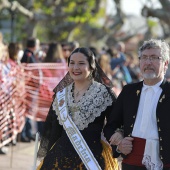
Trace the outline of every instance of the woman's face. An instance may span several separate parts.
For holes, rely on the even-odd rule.
[[[82,82],[88,80],[88,77],[90,73],[90,69],[89,64],[85,55],[81,53],[77,52],[79,53],[75,53],[71,55],[69,65],[69,71],[70,75],[75,82],[77,81],[81,82],[80,81]]]

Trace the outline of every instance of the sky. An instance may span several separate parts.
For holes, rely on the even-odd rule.
[[[141,17],[140,23],[139,20],[139,18],[137,21],[133,22],[129,19],[126,23],[122,29],[123,29],[127,30],[127,26],[129,30],[129,25],[137,30],[145,24],[142,22],[147,22],[141,19],[143,18],[141,15],[141,10],[145,3],[148,7],[157,8],[161,7],[160,2],[159,4],[158,0],[126,0],[121,0],[122,4],[122,11],[127,15],[132,15]],[[113,0],[107,0],[107,14],[110,14],[115,15],[115,9],[114,5]],[[158,34],[158,31],[161,37],[162,32],[160,28],[156,27],[155,30],[156,34]],[[143,31],[143,29],[142,29],[138,31]],[[135,29],[131,30],[134,31],[134,30]],[[139,24],[136,24],[137,23]]]
[[[123,10],[125,14],[131,14],[139,16],[141,16],[141,9],[143,6],[143,4],[147,4],[149,6],[152,4],[147,0],[122,0],[122,10]],[[106,0],[108,1],[107,4],[107,9],[108,7],[107,13],[113,13],[114,9],[115,9],[114,6],[113,0]],[[154,7],[159,7],[160,5],[159,6],[158,0],[152,0],[153,5],[152,3],[153,6],[154,4]]]
[[[138,15],[142,15],[140,13],[142,6],[141,2],[139,1],[141,0],[129,0],[131,1],[127,0],[122,0],[122,10],[127,14],[134,14],[140,16]]]

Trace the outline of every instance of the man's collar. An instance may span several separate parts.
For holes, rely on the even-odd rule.
[[[154,91],[155,93],[158,89],[159,86],[160,88],[163,82],[165,80],[163,79],[157,83],[156,84],[151,86],[147,85],[144,84],[144,80],[143,83],[143,90],[146,90],[148,88],[152,88]]]

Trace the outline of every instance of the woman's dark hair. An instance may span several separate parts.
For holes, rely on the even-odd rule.
[[[17,61],[18,55],[18,51],[19,53],[20,48],[18,43],[15,43],[11,42],[10,44],[9,42],[8,49],[10,59],[15,60],[13,61]]]
[[[93,74],[92,72],[93,77],[95,77],[96,67],[96,62],[95,57],[92,51],[88,48],[80,47],[82,48],[76,48],[71,54],[68,59],[68,67],[69,65],[71,56],[75,53],[80,53],[84,54],[87,59],[88,62],[90,67],[90,70],[93,70]]]
[[[53,63],[58,62],[62,62],[60,61],[64,58],[62,53],[62,49],[60,44],[56,42],[51,42],[49,45],[49,46],[46,57],[45,56],[44,62],[55,62]]]
[[[76,48],[71,54],[68,59],[68,67],[69,65],[71,56],[75,53],[80,53],[84,55],[86,57],[89,64],[91,70],[93,70],[92,75],[94,79],[94,81],[96,81],[103,84],[111,89],[112,87],[113,89],[113,85],[111,81],[106,75],[100,67],[96,60],[94,55],[92,51],[88,48],[80,47],[82,48]],[[57,92],[63,89],[67,86],[73,82],[73,80],[70,75],[69,72],[65,75],[65,76],[54,89],[54,90],[52,91]]]

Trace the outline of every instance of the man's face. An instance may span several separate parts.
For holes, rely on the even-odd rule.
[[[164,78],[164,76],[168,63],[163,61],[161,54],[161,50],[157,48],[152,48],[150,49],[145,49],[142,53],[140,60],[140,66],[141,72],[143,76],[144,80],[144,82],[148,82],[148,80],[151,84],[155,84],[160,81]]]

